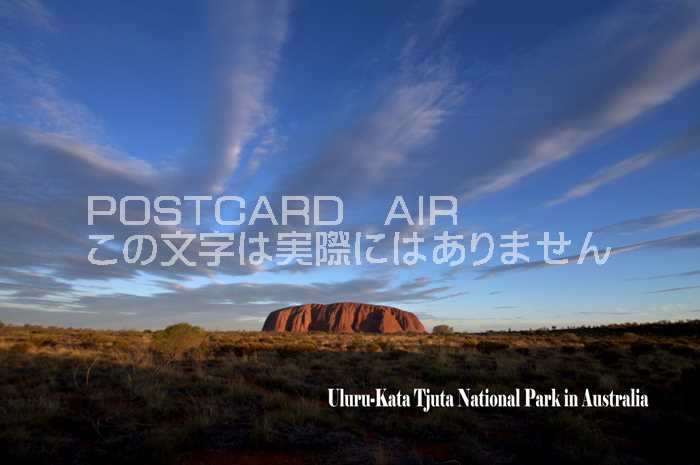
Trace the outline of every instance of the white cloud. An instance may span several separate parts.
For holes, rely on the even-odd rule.
[[[433,140],[446,121],[463,101],[467,88],[455,71],[453,52],[446,47],[439,35],[419,28],[403,31],[403,38],[392,58],[398,57],[395,73],[382,80],[373,89],[379,96],[362,115],[349,123],[332,138],[330,144],[314,161],[311,167],[305,167],[297,176],[291,187],[286,186],[289,192],[312,187],[317,194],[326,191],[336,194],[379,186],[394,175],[399,167],[404,168],[412,163],[420,164],[419,151]],[[348,182],[348,173],[353,173],[352,182]],[[445,12],[437,11],[434,20]]]
[[[653,249],[662,250],[685,249],[695,249],[700,247],[700,231],[693,231],[693,232],[652,240],[614,247],[611,248],[610,256],[642,250]],[[521,262],[511,265],[500,265],[487,268],[478,269],[479,274],[476,279],[484,279],[500,275],[504,273],[519,271],[525,271],[544,268],[556,268],[562,266],[577,264],[580,255],[571,255],[566,257],[560,257],[567,259],[567,263],[557,265],[548,263],[543,260],[526,262]],[[584,260],[591,259],[594,255],[592,252],[584,256]]]
[[[544,206],[551,207],[589,195],[600,187],[644,168],[662,159],[682,155],[700,149],[700,125],[691,128],[672,141],[654,150],[633,156],[600,170],[588,179],[572,188],[561,196],[547,202]]]
[[[59,71],[52,67],[35,51],[30,54],[11,44],[0,42],[0,94],[3,98],[0,104],[0,113],[5,119],[28,125],[49,132],[77,137],[87,140],[96,141],[102,138],[102,130],[98,119],[86,106],[66,96],[62,90],[64,78]]]
[[[600,170],[587,180],[573,187],[563,195],[559,197],[549,201],[545,205],[548,207],[559,205],[574,199],[586,196],[593,192],[603,185],[637,171],[653,163],[657,158],[654,154],[644,153],[623,160],[613,165]]]
[[[700,219],[700,209],[695,208],[693,209],[678,209],[660,214],[628,220],[598,229],[594,232],[603,233],[626,233],[646,230],[666,228]]]
[[[211,121],[211,125],[204,138],[205,143],[195,149],[190,161],[183,174],[206,190],[218,192],[223,190],[227,181],[239,165],[244,150],[270,118],[273,112],[265,98],[278,64],[281,48],[287,37],[289,6],[286,1],[258,2],[250,0],[228,4],[220,4],[213,13],[214,38],[223,48],[219,51],[222,68],[221,94]]]
[[[521,145],[519,151],[501,163],[494,172],[471,179],[464,186],[464,198],[471,199],[506,189],[531,174],[574,155],[599,137],[634,120],[643,114],[667,102],[700,78],[700,3],[684,2],[676,9],[660,8],[656,14],[641,24],[633,20],[627,21],[628,11],[623,10],[582,35],[595,45],[592,50],[599,48],[596,65],[599,74],[592,73],[593,82],[581,84],[600,88],[592,101],[582,102],[567,115],[560,118],[553,126],[535,134]],[[573,49],[562,47],[560,59],[564,59],[581,43],[571,39],[567,44]],[[656,33],[652,30],[639,31],[644,25],[664,26],[662,33]],[[616,70],[617,76],[613,81],[605,83],[607,68]],[[569,89],[571,93],[586,89]]]
[[[344,143],[343,157],[349,157],[354,163],[354,168],[363,176],[367,176],[372,180],[379,180],[386,176],[387,170],[402,163],[411,151],[430,141],[453,107],[460,100],[460,89],[447,79],[442,80],[411,82],[398,85],[374,113],[370,115],[362,129],[362,136]]]

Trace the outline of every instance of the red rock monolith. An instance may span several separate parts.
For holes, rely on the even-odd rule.
[[[268,316],[263,326],[263,331],[307,332],[311,331],[344,332],[391,333],[410,332],[422,333],[426,331],[422,323],[413,313],[393,307],[351,302],[341,302],[329,304],[318,304],[314,303],[287,307],[271,312]]]

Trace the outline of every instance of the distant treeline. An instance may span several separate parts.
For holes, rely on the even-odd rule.
[[[561,328],[554,326],[547,328],[543,328],[513,331],[488,331],[477,334],[498,334],[507,333],[514,334],[563,333],[574,333],[583,336],[593,336],[618,335],[626,333],[641,335],[688,336],[700,336],[700,319],[689,320],[673,321],[663,320],[655,322],[642,323],[630,322],[598,326],[582,326]]]

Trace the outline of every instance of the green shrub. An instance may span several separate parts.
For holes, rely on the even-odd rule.
[[[164,330],[155,332],[153,336],[152,345],[153,349],[167,361],[181,360],[188,354],[199,348],[206,338],[206,332],[201,328],[185,323],[180,323],[166,327]]]

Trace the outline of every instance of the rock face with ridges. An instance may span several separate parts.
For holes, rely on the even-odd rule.
[[[393,307],[350,302],[341,302],[330,304],[307,304],[282,308],[269,314],[263,326],[263,331],[307,332],[311,331],[388,333],[411,332],[421,333],[426,331],[423,325],[413,313],[401,310]]]

